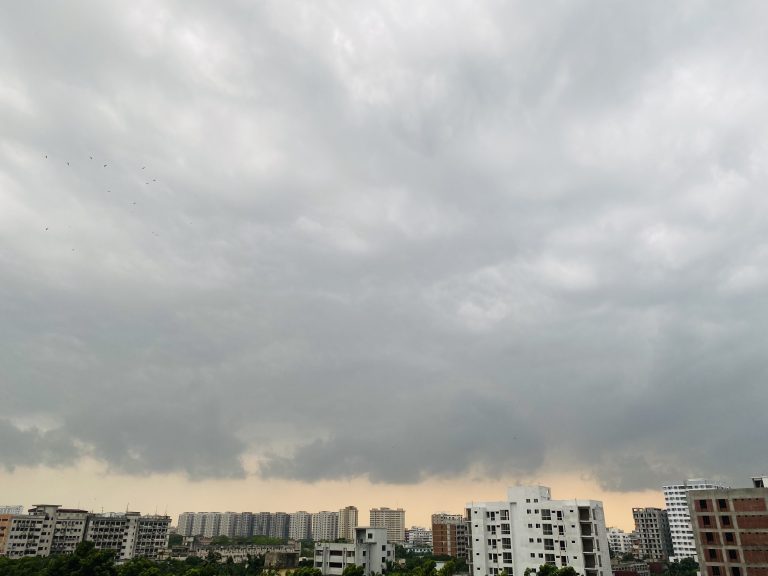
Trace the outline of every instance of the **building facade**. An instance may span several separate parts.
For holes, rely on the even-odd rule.
[[[354,531],[358,524],[358,509],[354,506],[348,506],[343,509],[339,510],[338,528],[337,537],[340,539],[344,539],[350,542],[354,541],[355,534]]]
[[[685,558],[697,559],[695,542],[692,527],[687,495],[690,491],[726,488],[707,479],[689,479],[680,484],[671,484],[663,486],[664,495],[672,544],[672,551],[669,560],[681,560]]]
[[[315,544],[314,566],[322,571],[323,576],[340,576],[348,565],[354,565],[362,567],[366,576],[387,573],[388,563],[394,561],[394,545],[387,542],[388,536],[386,528],[373,528],[357,527],[354,532],[354,540],[350,543],[334,543],[328,542]]]
[[[648,507],[644,508],[633,508],[633,517],[635,524],[635,531],[640,541],[640,557],[648,560],[667,561],[672,553],[672,544],[667,511],[657,508]]]
[[[170,516],[142,516],[138,513],[114,514],[91,514],[83,510],[65,509],[57,505],[35,505],[27,514],[9,516],[7,522],[7,534],[1,554],[11,558],[21,558],[31,556],[48,556],[52,554],[69,554],[75,551],[78,544],[85,540],[93,542],[96,548],[114,550],[118,562],[141,556],[156,559],[161,551],[167,547],[170,524]]]
[[[289,514],[289,525],[288,530],[289,538],[293,540],[309,540],[311,537],[313,516],[305,511],[300,511]]]
[[[269,536],[273,538],[285,539],[288,538],[289,522],[289,514],[282,512],[271,513],[269,529]]]
[[[0,505],[0,515],[20,515],[24,513],[23,505]]]
[[[613,527],[609,527],[607,530],[607,536],[609,545],[611,552],[617,555],[627,554],[632,552],[632,533],[627,533],[621,529]]]
[[[337,539],[338,532],[339,516],[338,512],[323,511],[312,514],[312,524],[311,528],[312,534],[312,539],[317,542],[327,541],[331,542]]]
[[[542,486],[522,486],[509,488],[506,501],[473,503],[467,505],[466,517],[469,521],[470,539],[469,565],[472,576],[497,576],[504,571],[509,574],[521,575],[529,568],[534,574],[545,563],[559,567],[570,566],[583,576],[610,576],[611,570],[609,551],[602,503],[594,500],[552,500],[549,488]]]
[[[458,558],[467,558],[468,538],[468,524],[463,515],[439,514],[433,514],[431,518],[432,524],[432,536],[433,554],[443,556],[450,556]]]
[[[768,489],[762,482],[751,488],[706,490],[688,493],[688,500],[692,515],[692,521],[700,568],[702,576],[768,576]]]
[[[402,508],[392,509],[385,507],[375,508],[370,510],[370,526],[375,527],[386,528],[388,541],[394,543],[401,544],[405,542],[405,512]]]
[[[433,534],[431,528],[414,526],[405,530],[406,543],[412,546],[419,547],[427,547],[431,548],[433,545]]]

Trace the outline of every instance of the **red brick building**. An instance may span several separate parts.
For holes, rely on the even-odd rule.
[[[700,567],[702,576],[768,576],[768,488],[757,487],[753,488],[705,490],[689,492],[688,499]]]

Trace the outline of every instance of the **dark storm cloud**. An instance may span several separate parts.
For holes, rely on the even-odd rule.
[[[761,3],[594,3],[378,3],[354,4],[138,2],[115,9],[96,2],[10,4],[0,9],[0,382],[0,465],[70,465],[86,454],[130,474],[182,472],[193,478],[242,476],[258,462],[258,474],[307,480],[366,476],[376,482],[402,483],[467,474],[497,477],[545,470],[591,474],[609,489],[635,490],[697,473],[743,481],[768,455],[757,429],[768,403],[763,325],[768,321],[767,149],[764,8]]]

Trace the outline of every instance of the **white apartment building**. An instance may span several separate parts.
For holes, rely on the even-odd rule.
[[[370,523],[371,527],[382,527],[387,529],[387,537],[389,542],[401,544],[405,542],[405,512],[402,508],[392,509],[385,507],[375,508],[370,510]]]
[[[433,541],[433,530],[423,527],[414,526],[406,530],[406,542],[411,545],[418,546],[425,546],[432,547]]]
[[[218,512],[209,512],[203,513],[204,517],[202,536],[206,538],[212,538],[220,535],[221,525],[222,513]]]
[[[240,513],[232,512],[228,511],[221,514],[218,535],[232,538],[236,536],[240,519]]]
[[[249,537],[253,535],[254,514],[250,512],[243,512],[238,515],[238,517],[236,528],[236,532],[235,536],[242,537]]]
[[[308,540],[312,537],[311,534],[313,523],[313,515],[305,511],[300,511],[289,514],[288,531],[289,538],[293,540]]]
[[[611,569],[608,543],[602,502],[591,500],[552,500],[549,488],[542,486],[509,487],[506,501],[471,503],[467,505],[470,534],[469,564],[472,576],[496,576],[505,570],[510,574],[521,575],[529,568],[535,572],[545,563],[560,567],[571,566],[582,576],[611,576]]]
[[[170,524],[170,516],[142,516],[136,512],[126,513],[113,513],[90,515],[88,522],[85,539],[93,542],[96,548],[114,550],[118,561],[124,561],[139,556],[157,560],[160,551],[167,547]]]
[[[351,542],[353,541],[355,536],[354,531],[358,524],[358,509],[354,506],[348,506],[345,508],[338,511],[338,526],[337,537],[341,539],[345,539]]]
[[[31,556],[48,556],[52,554],[68,554],[74,552],[78,544],[84,540],[93,541],[97,549],[113,549],[119,562],[138,556],[156,559],[160,551],[167,547],[170,520],[168,516],[142,516],[138,513],[114,514],[91,514],[83,510],[64,509],[57,505],[38,505],[29,510],[30,514],[11,516],[4,549],[0,553],[10,558],[21,558]]]
[[[192,536],[195,518],[195,512],[184,512],[179,515],[177,526],[177,533],[183,536]]]
[[[669,560],[681,560],[685,558],[692,558],[697,561],[696,547],[691,522],[690,512],[688,506],[687,495],[689,491],[727,488],[706,479],[689,479],[681,484],[672,484],[663,486],[664,495],[672,543],[672,554]]]
[[[315,544],[314,566],[322,571],[323,576],[341,576],[347,565],[353,564],[364,568],[366,576],[374,574],[384,574],[387,570],[387,562],[394,561],[395,554],[394,545],[387,542],[388,537],[386,528],[371,528],[359,527],[354,529],[354,540],[350,543],[335,543],[327,542]]]
[[[23,505],[0,505],[0,515],[12,514],[13,515],[20,515],[24,513]]]
[[[337,538],[339,521],[339,512],[321,511],[312,515],[312,539],[317,542],[329,541],[333,541]]]
[[[289,514],[282,512],[271,513],[269,527],[269,536],[273,538],[279,538],[283,539],[288,537],[289,519]]]
[[[607,527],[607,534],[610,550],[616,554],[626,554],[632,552],[632,533],[627,533],[621,529],[613,527]]]

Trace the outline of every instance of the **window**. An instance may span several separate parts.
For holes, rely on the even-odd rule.
[[[708,556],[710,560],[716,560],[717,558],[717,550],[715,549],[708,549]]]
[[[718,508],[721,510],[726,510],[728,509],[727,505],[727,501],[724,499],[718,499]]]
[[[703,499],[700,499],[699,502],[699,506],[701,510],[708,510],[708,501]]]
[[[705,538],[707,543],[713,543],[714,541],[714,534],[711,532],[706,532],[705,534]]]
[[[729,516],[725,515],[721,516],[721,525],[724,526],[731,526],[731,520]]]
[[[711,526],[711,517],[709,516],[703,516],[702,518],[702,522],[704,526]]]
[[[729,549],[728,552],[728,556],[729,560],[738,560],[738,554],[736,550],[734,549]]]
[[[731,572],[732,576],[741,576],[741,572],[739,567],[735,567],[735,566],[731,568]]]
[[[730,532],[727,532],[723,535],[725,535],[725,538],[726,542],[732,543],[735,542],[734,533]]]
[[[718,566],[712,566],[712,576],[721,576],[720,569],[720,567]]]

